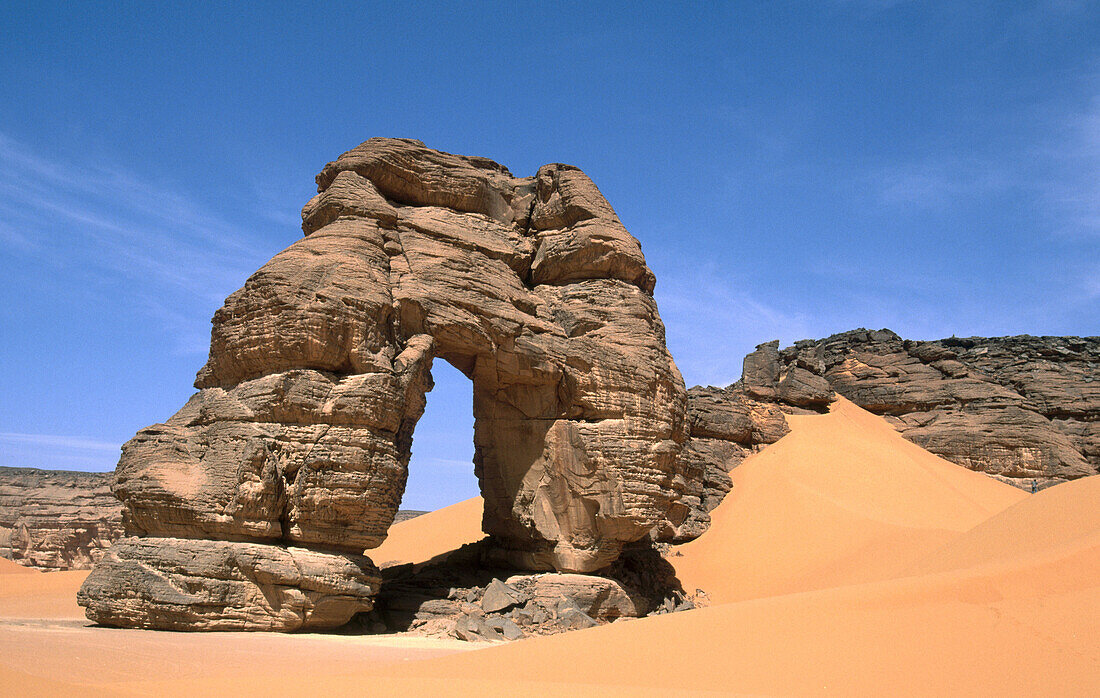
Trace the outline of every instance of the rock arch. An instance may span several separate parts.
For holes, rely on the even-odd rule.
[[[242,627],[284,629],[330,625],[368,605],[379,581],[369,560],[359,555],[382,542],[403,493],[414,427],[424,408],[433,359],[447,360],[472,380],[474,393],[476,473],[486,504],[483,526],[499,558],[524,569],[590,572],[613,562],[624,544],[645,537],[667,518],[684,489],[678,457],[685,441],[686,388],[665,346],[664,331],[652,294],[654,280],[639,247],[589,177],[570,165],[546,165],[533,177],[517,178],[493,161],[430,150],[418,141],[373,138],[339,157],[317,175],[318,193],[302,210],[304,238],[274,256],[214,316],[210,356],[194,383],[200,391],[170,420],[143,430],[125,446],[115,477],[128,535],[94,571],[80,596],[93,619],[111,624],[153,627]],[[111,588],[123,576],[129,580],[125,598]],[[234,609],[252,609],[234,624]]]

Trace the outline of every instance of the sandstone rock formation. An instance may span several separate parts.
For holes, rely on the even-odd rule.
[[[909,440],[946,459],[1026,489],[1039,488],[1100,472],[1100,337],[1049,337],[953,338],[927,342],[904,340],[889,330],[871,331],[860,329],[817,340],[804,340],[780,351],[778,340],[763,344],[745,358],[742,379],[726,388],[694,387],[688,390],[688,425],[690,437],[682,454],[683,481],[689,485],[654,538],[680,543],[702,535],[709,524],[709,514],[731,489],[728,473],[748,455],[776,441],[788,431],[783,413],[822,412],[838,393],[871,412],[885,416]]]
[[[99,562],[78,593],[78,600],[92,619],[105,625],[172,630],[304,630],[344,625],[355,613],[372,609],[371,599],[377,593],[380,577],[369,560],[361,556],[258,543],[149,538],[123,538]]]
[[[690,437],[681,455],[681,474],[676,482],[682,487],[683,495],[673,504],[665,521],[654,532],[653,537],[660,542],[679,543],[694,539],[706,531],[710,522],[709,514],[730,491],[731,483],[728,473],[747,457],[779,439],[789,431],[783,412],[784,405],[771,399],[759,399],[750,395],[739,383],[725,388],[695,386],[689,390],[687,420]]]
[[[831,389],[873,413],[886,416],[907,439],[946,459],[1022,487],[1044,486],[1100,472],[1100,337],[1046,337],[952,338],[934,341],[907,341],[888,330],[871,331],[859,329],[815,341],[807,339],[779,352],[778,342],[762,345],[746,359],[741,389],[753,396],[769,396],[798,405],[814,407]]]
[[[687,391],[669,353],[652,291],[655,282],[638,245],[592,182],[579,169],[559,164],[543,166],[534,177],[517,178],[491,160],[432,151],[416,140],[371,139],[327,165],[317,177],[319,192],[302,210],[305,237],[278,254],[232,295],[214,316],[210,356],[195,382],[199,392],[170,420],[143,430],[125,445],[114,483],[129,541],[91,575],[83,599],[93,620],[127,626],[290,629],[338,623],[340,614],[326,612],[319,622],[302,603],[290,619],[256,608],[270,588],[295,588],[292,578],[279,570],[271,582],[252,576],[253,561],[294,559],[294,547],[340,553],[321,578],[349,580],[354,564],[371,580],[371,566],[353,556],[381,544],[403,493],[414,427],[423,412],[433,358],[446,359],[471,379],[474,395],[475,469],[485,501],[484,527],[497,557],[520,569],[589,572],[614,562],[624,544],[646,537],[693,487],[696,471],[681,472]],[[368,608],[371,583],[328,584],[311,585],[311,593],[336,596],[346,611],[348,593]],[[202,554],[232,561],[214,571],[202,560],[177,570],[177,557],[205,539]],[[235,620],[216,624],[197,609],[215,597],[228,600],[219,614]],[[124,593],[110,582],[141,568],[158,572],[133,578]],[[187,591],[173,600],[160,579]],[[261,554],[243,544],[279,549]]]
[[[122,534],[121,506],[110,490],[112,474],[0,467],[0,555],[26,566],[46,570],[89,569]]]

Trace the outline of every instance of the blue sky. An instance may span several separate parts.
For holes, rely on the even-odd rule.
[[[931,2],[824,0],[720,5],[545,3],[396,4],[397,10],[291,3],[253,9],[132,4],[5,2],[0,9],[0,284],[8,301],[0,306],[0,465],[109,470],[121,443],[146,424],[164,420],[186,401],[208,348],[210,316],[264,261],[299,237],[299,209],[314,192],[313,177],[323,164],[372,135],[415,137],[440,150],[491,157],[523,176],[547,161],[577,164],[595,180],[642,246],[658,279],[657,296],[672,352],[689,384],[724,384],[739,378],[742,358],[758,342],[818,337],[859,326],[888,327],[909,338],[928,339],[952,335],[1097,334],[1100,329],[1100,5],[1084,2]],[[434,508],[477,492],[471,469],[470,383],[451,368],[439,366],[426,417],[417,430],[407,507]]]

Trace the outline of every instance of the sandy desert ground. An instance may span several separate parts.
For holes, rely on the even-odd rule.
[[[828,416],[791,417],[792,433],[734,470],[734,490],[713,514],[714,526],[703,538],[675,549],[672,560],[686,589],[705,589],[711,601],[709,608],[613,624],[563,635],[489,646],[402,636],[198,634],[91,628],[75,603],[75,592],[86,572],[37,573],[0,559],[0,692],[6,695],[471,695],[990,695],[1100,696],[1100,476],[1078,480],[1031,495],[940,459],[901,438],[886,422],[841,399]],[[422,561],[480,537],[480,500],[473,499],[398,525],[372,557],[378,561]]]

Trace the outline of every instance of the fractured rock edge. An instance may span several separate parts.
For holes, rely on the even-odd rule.
[[[791,393],[800,398],[798,406],[816,408],[807,395],[824,396],[834,391],[869,411],[885,417],[906,439],[952,462],[1025,489],[1040,488],[1100,472],[1100,337],[1038,337],[1032,336],[951,338],[932,341],[904,340],[892,331],[858,329],[819,340],[802,340],[780,352],[777,341],[764,344],[746,358],[744,376],[735,389],[754,397],[790,404]]]

